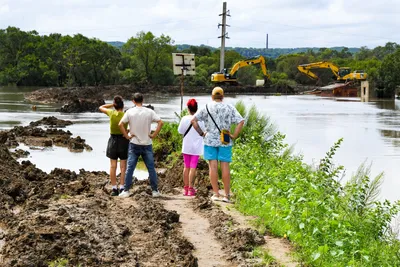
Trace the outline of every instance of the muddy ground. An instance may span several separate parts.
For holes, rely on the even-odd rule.
[[[52,263],[67,261],[70,266],[197,266],[197,259],[194,254],[195,247],[185,238],[179,220],[180,216],[175,210],[166,210],[160,200],[151,198],[151,190],[147,187],[148,181],[136,181],[130,198],[123,199],[110,196],[109,175],[105,172],[91,172],[81,169],[79,173],[63,169],[55,169],[48,174],[39,169],[29,161],[16,162],[16,152],[10,153],[9,148],[21,141],[44,146],[43,139],[52,140],[52,145],[66,145],[62,142],[57,142],[55,136],[70,137],[71,133],[58,129],[72,123],[51,117],[33,123],[25,127],[15,127],[9,131],[0,131],[0,266],[48,266]],[[191,200],[191,212],[197,212],[210,222],[210,231],[222,245],[222,252],[229,266],[260,266],[258,261],[251,256],[252,250],[265,242],[263,236],[249,228],[235,228],[236,222],[210,201],[208,174],[208,167],[206,161],[200,161],[195,184],[198,189],[198,196]],[[179,160],[159,175],[159,189],[165,196],[164,201],[175,194],[181,194],[182,182],[183,160]],[[22,156],[27,153],[19,151]]]
[[[123,199],[110,197],[107,187],[109,176],[104,172],[89,172],[82,170],[78,173],[62,169],[54,169],[49,175],[28,161],[18,162],[13,158],[4,142],[4,137],[0,146],[0,217],[0,266],[48,266],[50,262],[59,262],[66,258],[71,266],[197,266],[196,260],[192,254],[193,245],[181,236],[179,229],[179,215],[175,212],[165,210],[161,204],[150,197],[146,186],[139,187],[134,198]]]
[[[69,87],[59,88],[61,87],[44,88],[25,95],[25,99],[32,102],[53,103],[58,103],[74,105],[75,104],[83,99],[96,103],[104,99],[112,99],[116,95],[120,95],[125,99],[132,99],[133,94],[137,92],[157,94],[180,94],[180,86],[156,86],[152,85],[146,86],[124,85],[112,85],[114,86],[82,87]],[[227,94],[273,94],[277,93],[286,94],[295,94],[310,90],[310,86],[299,86],[295,88],[279,88],[271,87],[267,88],[263,87],[247,86],[222,86]],[[204,86],[185,86],[184,91],[185,94],[210,94],[213,88],[212,86],[208,87]]]
[[[21,142],[22,143],[32,148],[41,149],[45,147],[58,146],[65,147],[74,152],[80,152],[84,150],[92,150],[91,146],[87,144],[85,139],[83,139],[79,136],[73,138],[71,132],[58,129],[72,124],[71,121],[60,120],[52,116],[53,117],[45,117],[37,122],[32,122],[27,126],[17,126],[7,131],[0,131],[0,143],[4,144],[9,148],[17,148]],[[16,155],[24,156],[24,153],[19,150]]]

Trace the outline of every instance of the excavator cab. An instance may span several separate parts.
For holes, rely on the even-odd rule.
[[[340,68],[338,73],[339,77],[343,77],[350,74],[351,73],[351,69],[349,68]]]

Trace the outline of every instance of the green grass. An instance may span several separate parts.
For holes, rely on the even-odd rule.
[[[276,266],[276,262],[275,258],[262,248],[260,247],[255,247],[253,251],[251,253],[251,257],[256,259],[260,259],[260,263],[255,265],[256,266],[268,266],[273,265],[271,266]],[[280,266],[282,266],[281,264]]]
[[[62,258],[58,259],[57,259],[48,263],[48,266],[51,267],[67,267],[69,262],[68,259]]]

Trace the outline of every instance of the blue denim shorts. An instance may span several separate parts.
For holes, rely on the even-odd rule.
[[[217,160],[223,162],[231,162],[232,160],[232,146],[220,147],[215,147],[204,145],[204,159],[207,160]]]

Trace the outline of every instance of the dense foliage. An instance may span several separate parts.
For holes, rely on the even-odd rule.
[[[138,83],[147,83],[159,85],[171,85],[179,83],[179,79],[173,75],[171,53],[180,51],[196,54],[196,76],[186,78],[186,83],[190,85],[211,86],[210,75],[219,71],[219,50],[205,46],[176,45],[170,36],[162,35],[158,37],[149,32],[140,32],[125,43],[113,42],[114,46],[96,39],[91,39],[79,34],[72,36],[63,36],[59,34],[40,36],[36,31],[26,32],[14,27],[9,27],[0,31],[0,85],[75,86]],[[267,67],[271,75],[273,84],[292,87],[298,84],[315,84],[315,82],[299,72],[296,67],[300,64],[321,61],[331,61],[342,67],[349,67],[355,70],[363,70],[368,73],[371,84],[378,92],[381,97],[388,97],[393,96],[395,88],[400,85],[398,72],[400,67],[400,46],[395,43],[388,43],[370,50],[364,46],[359,49],[340,47],[331,48],[289,49],[271,49],[243,48],[227,48],[225,56],[225,66],[232,67],[237,61],[260,54],[267,56]],[[259,66],[251,66],[239,69],[238,78],[242,84],[254,85],[256,79],[262,79],[263,75]],[[321,84],[326,84],[333,81],[331,70],[322,70],[316,73],[320,78]]]
[[[262,56],[274,59],[282,55],[291,54],[295,54],[304,53],[309,51],[318,52],[320,48],[314,47],[292,48],[268,48],[270,49],[262,48],[257,48],[235,47],[226,47],[226,50],[232,50],[240,54],[246,58],[250,58],[262,55]],[[191,45],[185,44],[176,45],[178,50],[185,50],[190,49]],[[340,52],[346,47],[333,47],[329,49]],[[354,54],[360,50],[360,48],[348,48],[350,52]],[[217,50],[216,48],[208,46],[202,45],[199,47],[204,47],[209,49],[212,51]]]
[[[336,167],[333,162],[333,157],[342,140],[338,141],[320,162],[316,169],[304,164],[300,156],[293,156],[283,141],[285,136],[272,130],[268,119],[257,112],[253,106],[248,113],[240,102],[238,110],[247,118],[242,136],[237,141],[233,149],[232,178],[232,189],[236,197],[236,205],[243,213],[258,216],[260,225],[277,235],[286,237],[295,243],[300,260],[308,266],[400,266],[400,242],[397,238],[398,234],[393,232],[390,226],[391,221],[400,209],[400,202],[392,203],[388,201],[380,202],[376,200],[383,174],[371,179],[368,166],[362,165],[354,176],[346,184],[340,181],[343,166]]]
[[[121,57],[121,53],[115,48],[99,40],[86,38],[82,35],[78,34],[73,37],[69,36],[62,36],[59,34],[51,34],[48,36],[39,36],[36,31],[25,32],[13,27],[10,27],[5,30],[0,30],[0,84],[33,85],[56,85],[60,86],[69,85],[83,85],[114,84],[118,79],[117,65]]]

